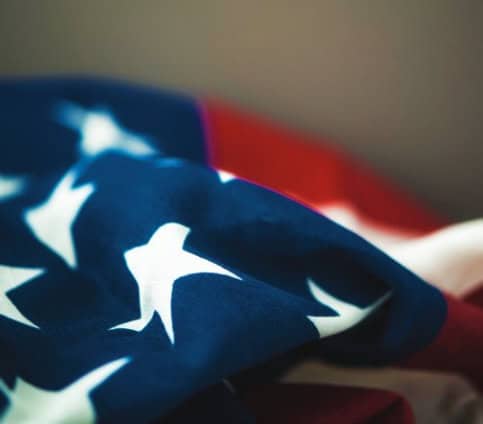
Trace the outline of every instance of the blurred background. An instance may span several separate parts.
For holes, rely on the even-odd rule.
[[[205,96],[219,97],[285,125],[331,139],[420,197],[436,209],[456,219],[483,216],[483,2],[479,0],[267,0],[263,1],[171,0],[149,1],[107,0],[71,1],[58,0],[28,1],[0,0],[0,75],[85,74],[118,77]]]

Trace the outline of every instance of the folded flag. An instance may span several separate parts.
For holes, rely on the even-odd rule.
[[[392,246],[442,227],[446,223],[342,153],[294,133],[277,128],[218,103],[106,80],[44,78],[33,80],[6,80],[0,83],[0,345],[0,421],[5,423],[178,422],[364,422],[378,417],[379,422],[413,422],[414,407],[393,389],[332,386],[336,381],[308,381],[295,365],[308,366],[304,359],[369,367],[386,365],[458,373],[477,386],[483,384],[483,313],[478,307],[437,289],[398,262],[420,269],[411,255]],[[378,247],[343,226],[358,231]]]

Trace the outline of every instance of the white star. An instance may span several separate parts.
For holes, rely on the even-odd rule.
[[[321,338],[326,337],[340,333],[354,326],[363,320],[384,303],[390,296],[390,292],[380,298],[375,302],[364,308],[359,307],[336,298],[321,288],[308,277],[307,284],[311,293],[318,302],[329,307],[338,313],[338,316],[307,316],[317,329]]]
[[[175,223],[167,223],[158,228],[146,244],[127,250],[124,255],[128,268],[134,277],[138,285],[139,293],[140,313],[141,315],[138,319],[115,326],[113,330],[121,328],[141,331],[150,321],[155,313],[159,314],[169,338],[173,345],[175,338],[171,312],[173,287],[177,279],[184,276],[200,273],[214,273],[237,279],[241,279],[237,275],[206,259],[184,250],[183,245],[190,231],[188,227]]]
[[[24,316],[16,307],[12,302],[6,294],[40,275],[44,272],[44,269],[38,268],[33,268],[15,267],[4,265],[0,265],[0,314],[8,318],[19,322],[23,324],[37,328],[39,328]]]
[[[10,403],[1,417],[1,422],[7,424],[35,424],[39,423],[60,424],[81,424],[93,423],[97,420],[94,406],[89,396],[91,391],[105,381],[113,374],[131,360],[126,357],[110,362],[90,372],[62,389],[56,391],[41,389],[17,377],[14,389],[11,389],[0,379],[0,391],[4,392]]]
[[[234,174],[233,174],[229,172],[221,170],[218,170],[216,171],[219,177],[220,181],[224,184],[225,184],[237,178],[236,177]]]
[[[71,268],[75,268],[77,263],[72,232],[73,225],[82,207],[90,196],[94,191],[94,185],[90,183],[78,187],[72,188],[77,178],[77,173],[74,168],[67,172],[56,186],[47,200],[38,206],[28,209],[24,215],[24,219],[31,230],[38,240],[44,244],[61,257]]]
[[[63,124],[76,130],[81,134],[80,143],[80,151],[84,156],[91,157],[98,155],[106,151],[119,151],[133,156],[140,157],[151,155],[157,153],[157,150],[152,147],[147,138],[136,134],[121,127],[116,121],[113,115],[107,111],[101,109],[90,111],[85,109],[80,106],[70,102],[61,102],[57,108],[57,119]]]
[[[0,203],[14,197],[19,195],[24,190],[26,183],[25,178],[16,176],[9,176],[0,174]]]

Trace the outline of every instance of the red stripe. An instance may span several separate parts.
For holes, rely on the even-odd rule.
[[[415,421],[409,404],[400,396],[391,392],[381,390],[322,385],[273,384],[252,389],[244,396],[244,400],[257,419],[257,423],[265,424],[312,424],[333,423],[344,424],[376,422],[382,424],[409,424]]]
[[[309,206],[317,207],[324,203],[343,201],[350,202],[363,214],[386,225],[399,227],[400,230],[426,232],[441,226],[445,221],[422,207],[412,198],[400,190],[394,188],[367,168],[329,144],[327,140],[315,138],[275,126],[265,121],[235,110],[217,101],[206,101],[204,105],[204,116],[209,146],[211,165],[231,172],[244,178],[296,198]]]
[[[429,370],[437,370],[461,373],[470,379],[481,391],[483,388],[483,309],[447,295],[448,314],[444,325],[438,336],[427,348],[415,355],[404,364],[410,367]]]

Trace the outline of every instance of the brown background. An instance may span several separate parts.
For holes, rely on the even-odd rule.
[[[90,1],[58,0],[30,1],[0,0],[0,74],[88,73],[116,76],[196,93],[215,95],[294,127],[330,137],[422,197],[439,210],[457,219],[483,215],[483,2],[479,0],[337,0],[329,1],[291,0],[230,0]]]

